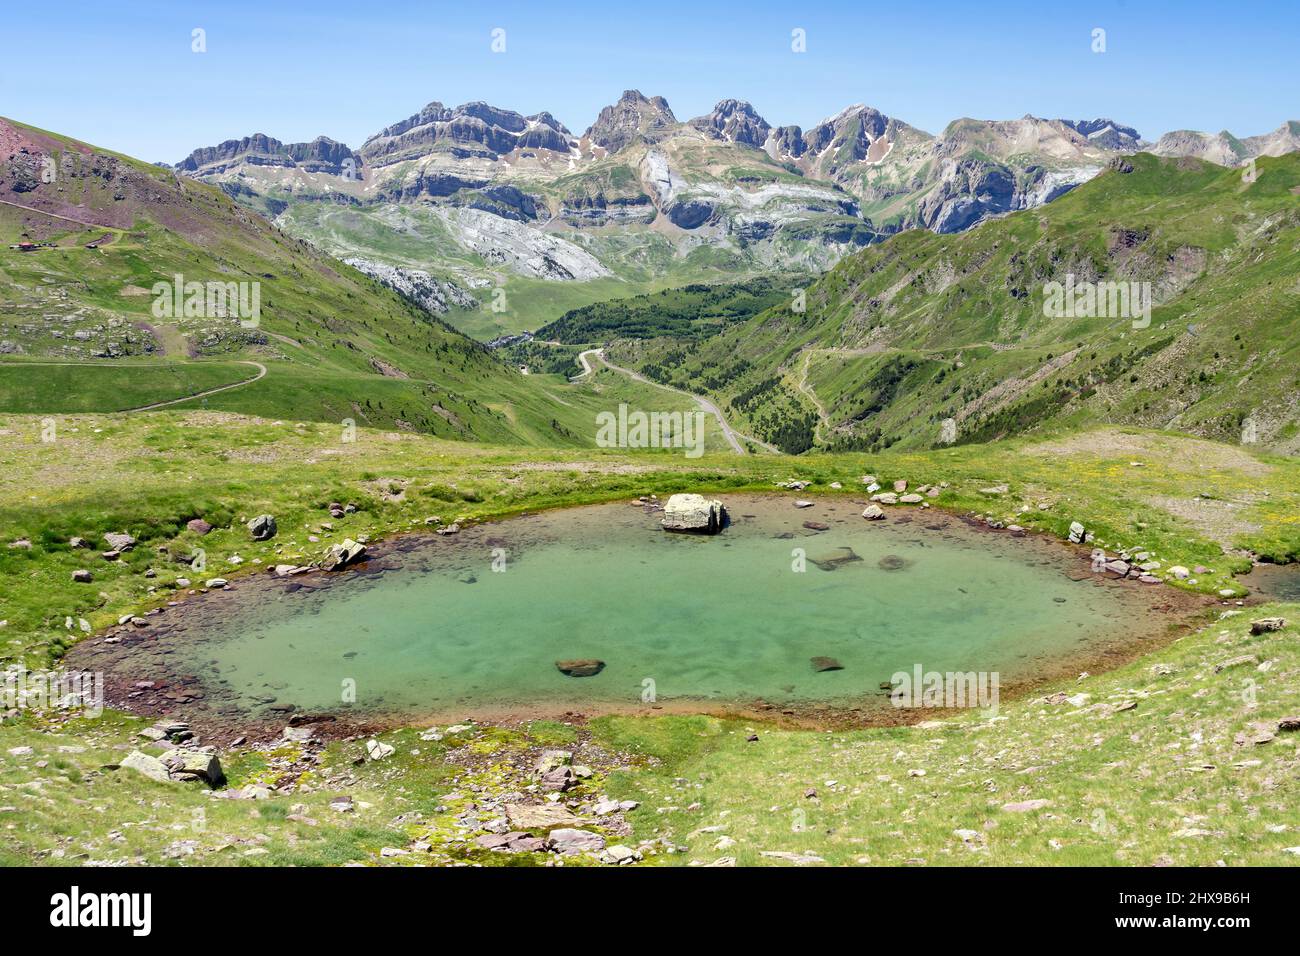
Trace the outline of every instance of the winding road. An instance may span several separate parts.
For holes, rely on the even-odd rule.
[[[654,381],[632,370],[613,364],[605,357],[603,348],[596,348],[583,351],[576,357],[585,371],[571,378],[570,382],[578,382],[591,375],[595,370],[588,356],[594,356],[606,367],[639,382],[693,399],[705,412],[714,416],[718,422],[725,437],[734,451],[739,454],[749,454],[739,439],[751,442],[777,454],[781,453],[779,449],[772,445],[734,430],[727,422],[718,406],[705,397]]]

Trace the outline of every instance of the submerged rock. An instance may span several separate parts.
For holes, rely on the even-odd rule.
[[[598,659],[574,659],[556,661],[555,664],[558,670],[570,677],[580,677],[595,676],[603,670],[605,662]]]
[[[815,557],[808,559],[821,570],[832,571],[845,564],[862,561],[861,557],[856,554],[850,547],[843,547],[823,556]]]
[[[716,499],[707,499],[697,494],[673,494],[668,500],[664,508],[661,524],[664,529],[670,531],[698,532],[712,534],[721,530],[725,521],[726,511],[721,501]]]
[[[821,656],[815,656],[810,659],[814,671],[819,672],[842,670],[844,666],[836,659],[831,657]]]
[[[902,557],[895,555],[887,555],[878,560],[878,566],[882,569],[888,571],[894,571],[902,569],[906,567],[908,562]]]

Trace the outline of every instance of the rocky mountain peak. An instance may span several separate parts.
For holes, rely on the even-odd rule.
[[[677,122],[666,99],[660,96],[647,98],[637,90],[626,90],[615,104],[603,108],[596,120],[584,135],[594,144],[603,147],[611,153],[621,150],[639,137],[652,141]]]
[[[308,143],[286,144],[263,133],[256,133],[241,139],[225,141],[217,145],[197,149],[173,168],[180,172],[190,174],[216,174],[241,164],[265,166],[300,167],[309,172],[327,172],[340,175],[346,160],[353,159],[353,168],[360,167],[360,161],[349,147],[322,135]]]
[[[1063,124],[1079,133],[1095,145],[1112,150],[1136,150],[1140,146],[1141,138],[1136,129],[1115,122],[1108,118],[1099,118],[1091,120],[1060,120]]]
[[[470,102],[450,109],[435,101],[416,114],[388,127],[366,141],[360,152],[371,165],[382,166],[439,152],[458,158],[475,157],[494,160],[517,149],[545,149],[566,152],[572,147],[572,134],[548,112],[542,112],[530,117],[480,101]]]
[[[725,99],[717,103],[710,114],[690,120],[690,125],[726,141],[762,148],[772,128],[768,122],[756,112],[750,102],[734,99]]]

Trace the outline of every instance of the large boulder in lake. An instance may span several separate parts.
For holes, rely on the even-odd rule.
[[[664,529],[670,531],[712,534],[719,532],[725,523],[726,511],[721,501],[716,499],[708,499],[698,494],[673,494],[664,506],[662,525]]]

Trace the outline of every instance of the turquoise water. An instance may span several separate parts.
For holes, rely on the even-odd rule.
[[[659,516],[625,504],[566,510],[481,526],[375,559],[368,574],[324,576],[293,579],[296,591],[271,578],[240,584],[238,593],[206,596],[134,658],[142,678],[160,671],[197,674],[213,707],[253,714],[271,704],[409,714],[463,714],[524,707],[551,709],[639,706],[650,681],[659,702],[839,702],[879,695],[878,686],[898,670],[998,671],[1004,685],[1068,668],[1070,661],[1112,646],[1145,626],[1135,591],[1066,576],[1088,565],[1054,545],[975,531],[957,521],[915,511],[911,523],[863,521],[859,504],[841,500],[796,510],[789,498],[727,498],[733,524],[716,538],[669,534],[659,529]],[[597,676],[576,678],[558,672],[556,660],[595,657],[607,663]],[[812,561],[849,546],[862,560],[824,571]],[[844,669],[815,673],[810,658],[835,657]],[[808,519],[832,525],[820,534],[801,528]],[[904,559],[900,570],[881,569],[886,555]],[[800,573],[799,548],[809,559]]]

